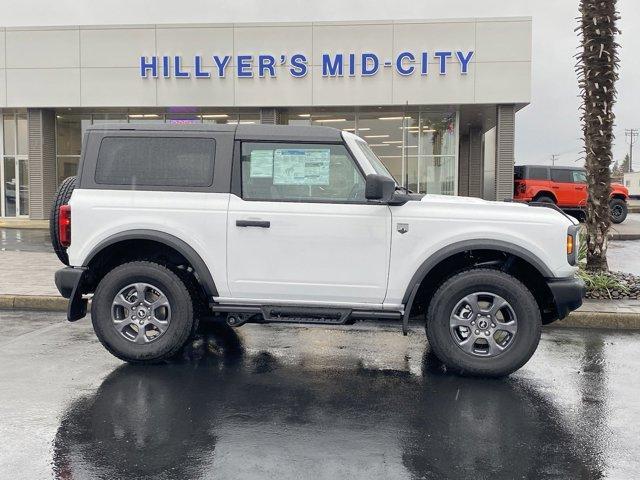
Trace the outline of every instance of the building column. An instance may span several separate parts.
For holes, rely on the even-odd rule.
[[[511,105],[497,105],[496,133],[495,170],[495,186],[496,200],[513,199],[514,152],[515,138],[515,107],[512,103]]]
[[[471,128],[469,135],[469,166],[468,195],[472,197],[482,198],[483,177],[484,175],[483,163],[482,140],[482,132],[480,128]]]
[[[458,188],[457,195],[462,196],[469,196],[469,134],[461,134],[459,142],[458,165]]]
[[[56,183],[55,111],[44,109],[28,109],[27,113],[29,146],[28,150],[29,190],[29,218],[34,219],[48,219],[54,195],[57,187]]]

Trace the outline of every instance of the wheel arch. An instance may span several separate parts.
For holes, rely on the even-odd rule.
[[[541,196],[548,196],[552,198],[555,204],[556,203],[557,205],[557,199],[556,195],[552,192],[547,190],[538,190],[534,196],[534,201]]]
[[[499,269],[516,277],[530,289],[538,302],[545,324],[557,319],[551,292],[545,280],[554,276],[550,268],[543,261],[521,246],[500,240],[484,239],[482,240],[468,240],[455,243],[442,248],[431,255],[418,267],[406,288],[402,302],[405,306],[405,311],[410,312],[417,307],[426,311],[436,288],[447,278],[462,270],[479,266]]]
[[[610,197],[612,199],[619,199],[625,201],[627,201],[628,197],[621,193],[617,192],[613,192]]]
[[[211,273],[207,265],[199,254],[186,242],[175,236],[161,231],[142,229],[137,229],[115,234],[103,240],[94,247],[86,257],[82,266],[91,268],[110,252],[115,252],[125,247],[138,244],[148,247],[152,245],[164,246],[167,252],[173,252],[184,259],[194,271],[206,297],[218,296],[218,291]],[[152,254],[147,249],[145,255]]]

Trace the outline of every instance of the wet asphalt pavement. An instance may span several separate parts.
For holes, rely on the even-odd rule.
[[[49,231],[44,229],[26,229],[4,228],[0,228],[0,250],[20,251],[41,252],[53,252],[50,239]]]
[[[0,341],[0,478],[119,479],[137,478],[384,479],[637,478],[640,467],[640,355],[640,334],[556,328],[546,328],[538,351],[524,368],[505,380],[461,378],[448,373],[430,354],[422,328],[415,328],[404,338],[396,326],[376,328],[371,323],[339,328],[247,325],[235,330],[213,324],[208,328],[208,345],[191,346],[180,361],[149,367],[127,366],[108,354],[96,340],[87,319],[69,325],[60,314],[0,311],[3,334]]]

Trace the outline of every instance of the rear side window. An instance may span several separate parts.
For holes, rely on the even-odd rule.
[[[573,183],[573,175],[571,170],[567,169],[551,169],[551,177],[552,181],[557,182],[569,183]]]
[[[548,180],[548,172],[547,168],[543,167],[527,167],[527,178],[534,180]]]
[[[520,166],[515,166],[514,169],[514,179],[517,180],[522,180],[524,177],[524,167]]]
[[[160,137],[133,137],[115,136],[104,138],[100,145],[97,161],[95,180],[96,184],[184,187],[205,187],[212,186],[215,149],[215,140],[210,138]]]

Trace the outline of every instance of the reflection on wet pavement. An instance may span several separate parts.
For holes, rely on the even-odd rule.
[[[638,408],[635,403],[640,386],[629,381],[638,370],[638,335],[559,329],[545,331],[539,352],[523,370],[504,380],[462,378],[448,373],[430,353],[421,329],[413,329],[407,338],[390,328],[376,329],[367,324],[352,329],[247,325],[236,331],[221,325],[209,325],[207,336],[170,364],[147,367],[117,364],[95,388],[77,382],[100,368],[106,356],[90,359],[77,349],[100,350],[86,327],[64,325],[49,327],[53,332],[78,331],[69,348],[76,352],[61,353],[63,365],[73,355],[59,381],[73,385],[70,400],[60,408],[58,425],[52,430],[52,469],[55,478],[429,478],[631,478],[638,467]],[[90,363],[73,371],[76,355]],[[7,351],[0,346],[0,359],[16,350]],[[0,439],[0,451],[9,445]]]
[[[50,240],[49,231],[44,229],[27,229],[5,228],[0,228],[0,250],[40,252],[53,252]]]

